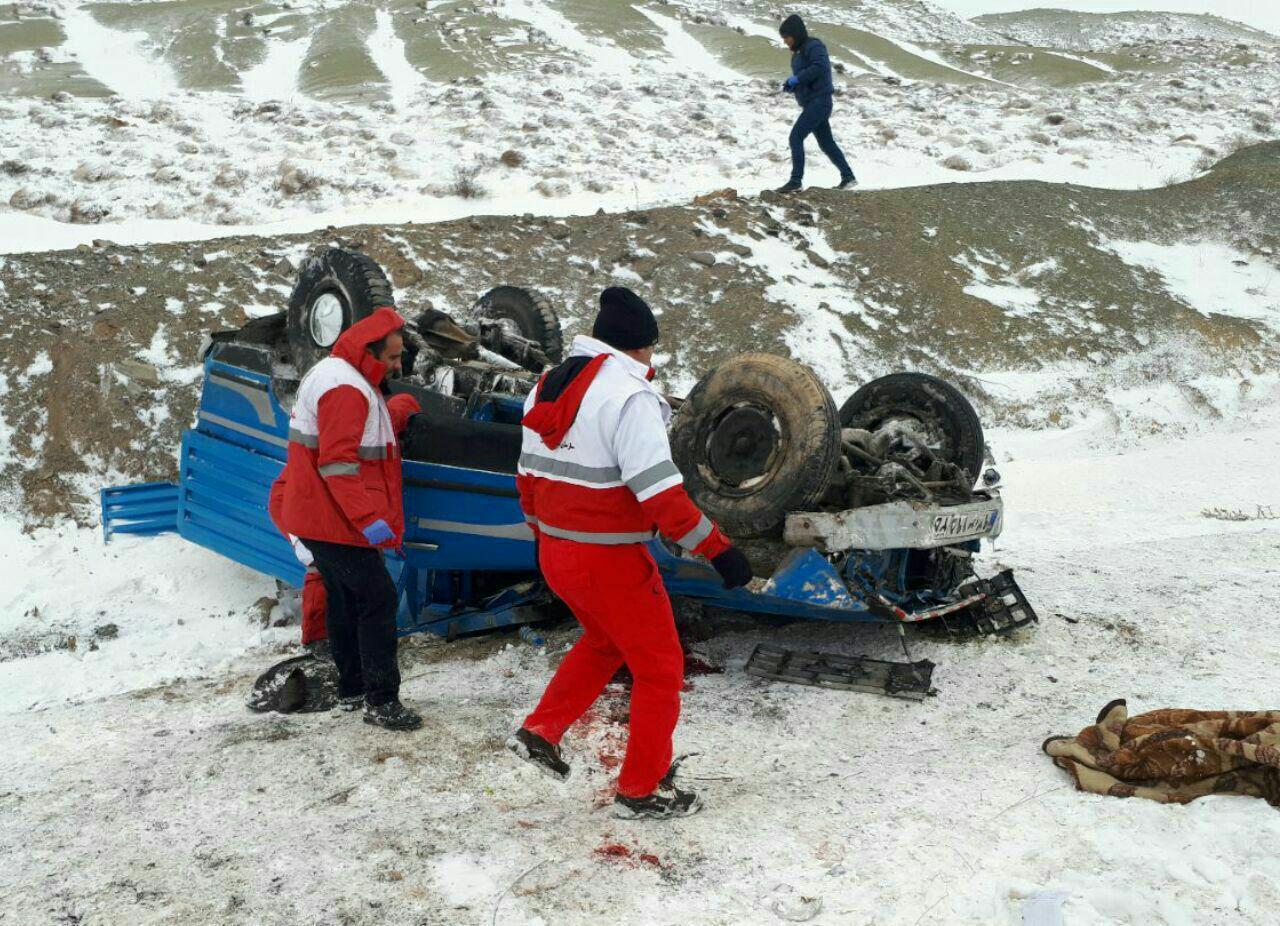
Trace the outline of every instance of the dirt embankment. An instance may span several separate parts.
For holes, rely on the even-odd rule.
[[[1111,246],[1114,241],[1219,242],[1274,269],[1280,246],[1280,142],[1242,150],[1196,181],[1153,191],[1125,192],[1030,182],[959,184],[847,194],[818,190],[790,199],[719,194],[678,207],[559,220],[534,217],[483,217],[433,225],[362,226],[281,238],[230,238],[204,243],[121,247],[104,242],[77,250],[0,258],[4,327],[0,342],[0,457],[5,506],[35,524],[68,514],[89,518],[94,489],[108,480],[172,478],[180,433],[191,421],[201,378],[196,358],[202,335],[284,307],[296,266],[308,250],[335,243],[361,249],[385,265],[408,314],[431,305],[464,315],[477,295],[502,282],[537,287],[554,298],[572,334],[591,316],[597,291],[615,281],[633,286],[662,311],[668,386],[681,393],[715,362],[746,349],[788,353],[816,366],[840,401],[858,383],[892,369],[923,369],[957,380],[977,399],[987,420],[1021,424],[1057,424],[1121,367],[1129,377],[1175,381],[1192,370],[1249,378],[1280,358],[1280,337],[1266,321],[1199,312],[1166,290],[1160,277],[1124,261]],[[1097,372],[1057,389],[989,390],[980,373],[1037,370],[1066,364]],[[1180,367],[1173,355],[1194,357],[1194,368]]]

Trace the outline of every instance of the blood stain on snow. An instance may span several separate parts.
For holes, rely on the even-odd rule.
[[[620,843],[605,843],[595,849],[594,854],[602,860],[614,863],[620,863],[632,868],[637,867],[637,863],[657,868],[662,868],[661,859],[654,853],[637,853],[632,848]]]

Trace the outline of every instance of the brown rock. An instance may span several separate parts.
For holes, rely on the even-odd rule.
[[[822,269],[828,269],[830,265],[829,261],[819,255],[810,249],[805,248],[804,253],[810,262]]]
[[[727,201],[733,201],[738,199],[738,194],[735,188],[724,188],[709,193],[694,197],[693,204],[698,205],[706,205],[714,202]]]
[[[149,387],[158,387],[161,382],[159,371],[155,367],[137,360],[120,360],[115,365],[116,369],[130,380]]]
[[[120,328],[108,321],[100,319],[94,322],[90,334],[91,339],[99,342],[112,340],[120,330]]]

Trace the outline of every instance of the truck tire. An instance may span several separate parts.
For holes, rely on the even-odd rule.
[[[538,292],[520,287],[504,285],[493,288],[476,301],[473,310],[474,317],[511,322],[515,333],[536,343],[553,363],[559,363],[563,358],[563,335],[558,315],[549,300]]]
[[[945,381],[924,373],[902,372],[878,378],[859,388],[840,408],[841,427],[866,429],[873,432],[892,419],[906,419],[920,422],[922,435],[932,450],[943,459],[963,467],[976,482],[982,470],[985,446],[980,420],[972,405],[960,391]]]
[[[745,354],[719,365],[700,380],[675,416],[671,432],[672,454],[694,502],[732,537],[746,539],[779,535],[788,512],[812,509],[822,497],[836,474],[840,450],[839,422],[832,395],[810,369],[787,358],[766,354]]]
[[[369,315],[375,308],[395,305],[392,285],[378,263],[365,255],[337,248],[330,248],[307,260],[301,270],[288,304],[286,327],[294,363],[301,376],[317,362],[327,356],[338,336],[353,324]]]

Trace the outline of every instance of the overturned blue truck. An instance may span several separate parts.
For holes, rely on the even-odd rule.
[[[668,591],[687,602],[744,613],[837,622],[925,623],[953,633],[1002,633],[1033,622],[1036,616],[1009,572],[980,579],[972,559],[981,541],[1000,535],[1004,514],[996,471],[984,468],[985,446],[980,422],[969,401],[949,383],[920,373],[894,373],[863,385],[840,408],[811,370],[791,359],[747,353],[711,369],[685,399],[672,399],[671,449],[692,497],[749,554],[757,579],[745,588],[727,591],[710,565],[659,538],[650,544]],[[412,392],[424,410],[411,420],[403,445],[405,536],[403,549],[386,557],[400,597],[400,633],[425,631],[447,637],[542,620],[553,596],[538,575],[533,539],[518,504],[515,476],[520,449],[522,404],[541,370],[561,359],[562,339],[557,315],[546,300],[526,289],[503,285],[481,296],[465,324],[433,309],[414,317],[408,327],[405,376],[389,383],[390,392]],[[296,588],[304,570],[267,515],[268,490],[285,462],[290,407],[301,378],[346,328],[379,305],[395,304],[391,284],[375,261],[359,253],[329,248],[306,261],[286,311],[210,337],[202,352],[204,376],[195,425],[181,439],[179,482],[107,488],[102,493],[104,534],[171,532]]]

